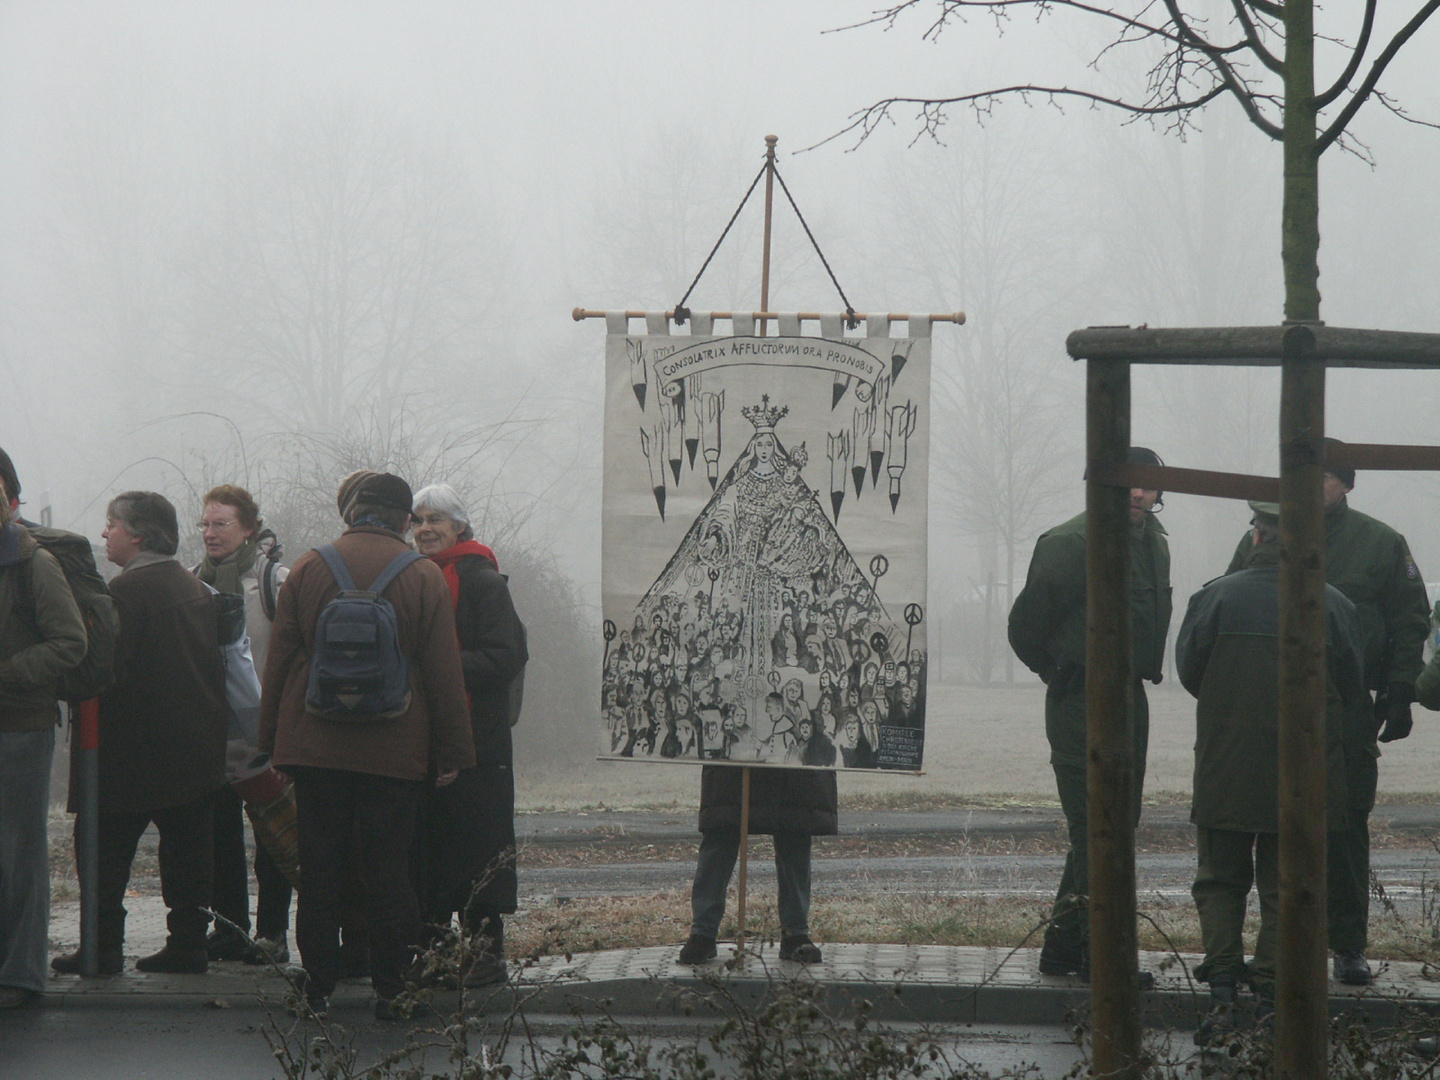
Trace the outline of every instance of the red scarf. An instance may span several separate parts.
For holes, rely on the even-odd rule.
[[[456,563],[463,558],[476,555],[484,557],[498,568],[498,560],[491,548],[475,540],[471,540],[458,543],[449,548],[430,557],[442,570],[450,589],[453,604],[458,606],[460,584]]]

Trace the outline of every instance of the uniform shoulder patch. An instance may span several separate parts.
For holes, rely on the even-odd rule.
[[[1407,550],[1404,557],[1405,571],[1408,578],[1414,580],[1419,578],[1419,573],[1418,568],[1412,556]]]

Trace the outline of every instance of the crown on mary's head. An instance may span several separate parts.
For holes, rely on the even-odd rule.
[[[756,434],[765,433],[773,433],[778,422],[788,414],[788,406],[770,407],[768,395],[762,395],[762,400],[759,406],[745,406],[741,408],[742,415],[756,428]]]

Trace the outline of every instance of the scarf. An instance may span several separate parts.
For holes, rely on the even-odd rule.
[[[442,570],[450,589],[453,603],[458,606],[460,584],[456,564],[463,558],[477,555],[487,559],[498,568],[498,560],[491,548],[475,540],[471,540],[458,543],[449,548],[430,557]]]
[[[207,554],[195,572],[200,579],[222,593],[243,594],[243,588],[240,582],[241,577],[253,568],[257,559],[258,545],[256,538],[252,537],[245,541],[236,552],[217,563]]]

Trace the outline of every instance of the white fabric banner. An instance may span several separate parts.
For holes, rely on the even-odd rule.
[[[926,690],[926,588],[930,347],[928,320],[910,322],[910,337],[891,338],[887,319],[869,320],[863,336],[800,336],[794,318],[781,320],[781,336],[683,336],[655,333],[632,335],[611,324],[607,342],[607,404],[604,448],[602,758],[838,768],[919,770],[922,762]]]

